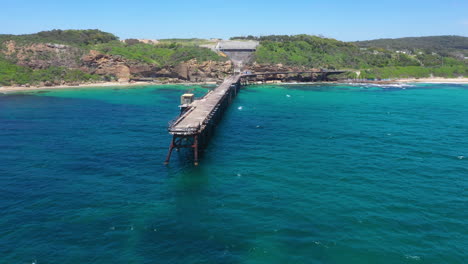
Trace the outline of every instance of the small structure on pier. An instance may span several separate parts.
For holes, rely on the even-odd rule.
[[[185,112],[190,106],[194,101],[195,97],[194,94],[190,93],[186,93],[181,96],[181,101],[179,106],[181,114]]]
[[[181,96],[181,105],[190,105],[194,100],[194,94],[190,93],[186,93]]]

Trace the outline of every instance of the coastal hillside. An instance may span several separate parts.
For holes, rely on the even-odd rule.
[[[430,53],[437,53],[444,56],[450,56],[462,58],[468,57],[468,37],[456,36],[428,36],[426,37],[413,37],[390,39],[381,39],[353,42],[360,47],[375,47],[382,48],[394,51],[399,51],[409,53],[417,53],[421,52]]]
[[[371,49],[365,50],[359,49],[355,44],[339,41],[334,39],[308,35],[296,35],[292,36],[284,35],[274,35],[255,38],[261,44],[256,53],[256,62],[263,64],[275,64],[279,63],[288,65],[320,68],[337,69],[348,68],[357,69],[375,66],[379,67],[388,66],[417,66],[421,64],[418,61],[404,54],[395,54],[390,51],[382,49]],[[244,39],[252,39],[252,37],[248,37]],[[243,39],[238,37],[232,39]]]
[[[311,68],[348,69],[356,70],[360,74],[356,77],[367,79],[377,79],[439,76],[440,77],[453,77],[468,76],[468,60],[459,51],[468,50],[467,38],[461,37],[437,37],[437,43],[432,37],[426,38],[415,38],[419,41],[407,41],[407,49],[400,50],[395,46],[385,47],[378,42],[366,42],[368,44],[344,42],[333,39],[307,35],[297,35],[293,36],[283,35],[273,35],[258,37],[251,36],[243,37],[235,37],[231,39],[260,40],[260,46],[256,52],[256,62],[262,64],[279,64]],[[443,50],[443,43],[452,43]],[[424,45],[432,48],[422,49]],[[424,44],[425,39],[429,42]]]
[[[164,39],[158,40],[136,39],[121,40],[113,34],[94,29],[92,30],[54,30],[25,35],[0,35],[0,86],[30,86],[77,85],[83,83],[110,81],[123,81],[149,79],[164,83],[220,81],[233,71],[232,63],[224,56],[213,51],[218,39]],[[231,38],[239,40],[258,40],[260,44],[255,53],[250,69],[257,72],[326,69],[346,69],[356,73],[343,76],[340,78],[382,79],[415,77],[419,78],[435,76],[442,77],[452,77],[468,76],[467,41],[465,37],[449,36],[368,41],[351,43],[313,35],[272,35],[257,37],[252,36]]]
[[[388,78],[395,76],[425,77],[437,76],[442,77],[455,77],[468,76],[468,37],[458,36],[428,36],[426,37],[411,37],[392,39],[382,39],[353,42],[361,49],[384,49],[399,54],[404,54],[416,59],[421,63],[420,67],[413,67],[403,68],[399,67],[387,68],[375,68],[369,71],[365,71],[369,77]]]
[[[19,35],[10,35],[6,34],[0,35],[0,43],[4,43],[6,41],[13,41],[19,44],[46,43],[65,44],[73,46],[84,46],[101,43],[106,43],[115,40],[119,38],[112,34],[95,29],[93,30],[58,30],[44,31],[33,34]]]
[[[87,82],[106,81],[127,81],[133,78],[158,78],[162,82],[203,81],[217,81],[222,79],[231,72],[231,65],[229,61],[211,50],[189,42],[184,43],[172,41],[153,42],[134,39],[122,41],[115,35],[97,30],[54,30],[25,35],[0,35],[0,85],[43,85],[78,84]]]

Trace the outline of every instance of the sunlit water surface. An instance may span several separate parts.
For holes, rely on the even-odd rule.
[[[0,95],[0,263],[254,263],[466,263],[468,256],[468,85],[420,84],[403,86],[317,85],[251,86],[243,88],[226,113],[197,168],[192,165],[190,152],[176,152],[169,167],[162,165],[170,141],[166,124],[177,115],[179,96],[192,87],[200,97],[208,90],[203,87],[161,86],[119,89],[104,88],[59,90]]]

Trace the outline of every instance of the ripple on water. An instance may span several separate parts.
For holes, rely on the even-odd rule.
[[[191,152],[174,152],[170,166],[162,165],[170,139],[165,126],[178,112],[179,95],[190,87],[147,87],[139,89],[97,89],[54,91],[45,93],[0,95],[0,195],[0,227],[0,263],[71,263],[70,258],[77,263],[150,263],[156,260],[162,263],[288,263],[438,263],[463,263],[466,233],[467,205],[466,157],[468,122],[468,90],[465,86],[427,85],[378,86],[374,85],[298,85],[250,86],[243,89],[226,112],[201,160],[200,167],[193,166]],[[195,87],[196,94],[206,92],[205,88]]]

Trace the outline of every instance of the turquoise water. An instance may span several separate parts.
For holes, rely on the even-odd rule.
[[[170,138],[166,130],[167,122],[177,115],[179,95],[188,87],[165,86],[124,89],[95,88],[0,95],[0,263],[347,263],[466,263],[468,250],[468,85],[420,84],[416,86],[392,87],[329,85],[251,86],[243,88],[227,112],[198,167],[192,166],[190,153],[176,152],[168,168],[163,164]],[[201,96],[208,89],[195,86],[195,92]]]

